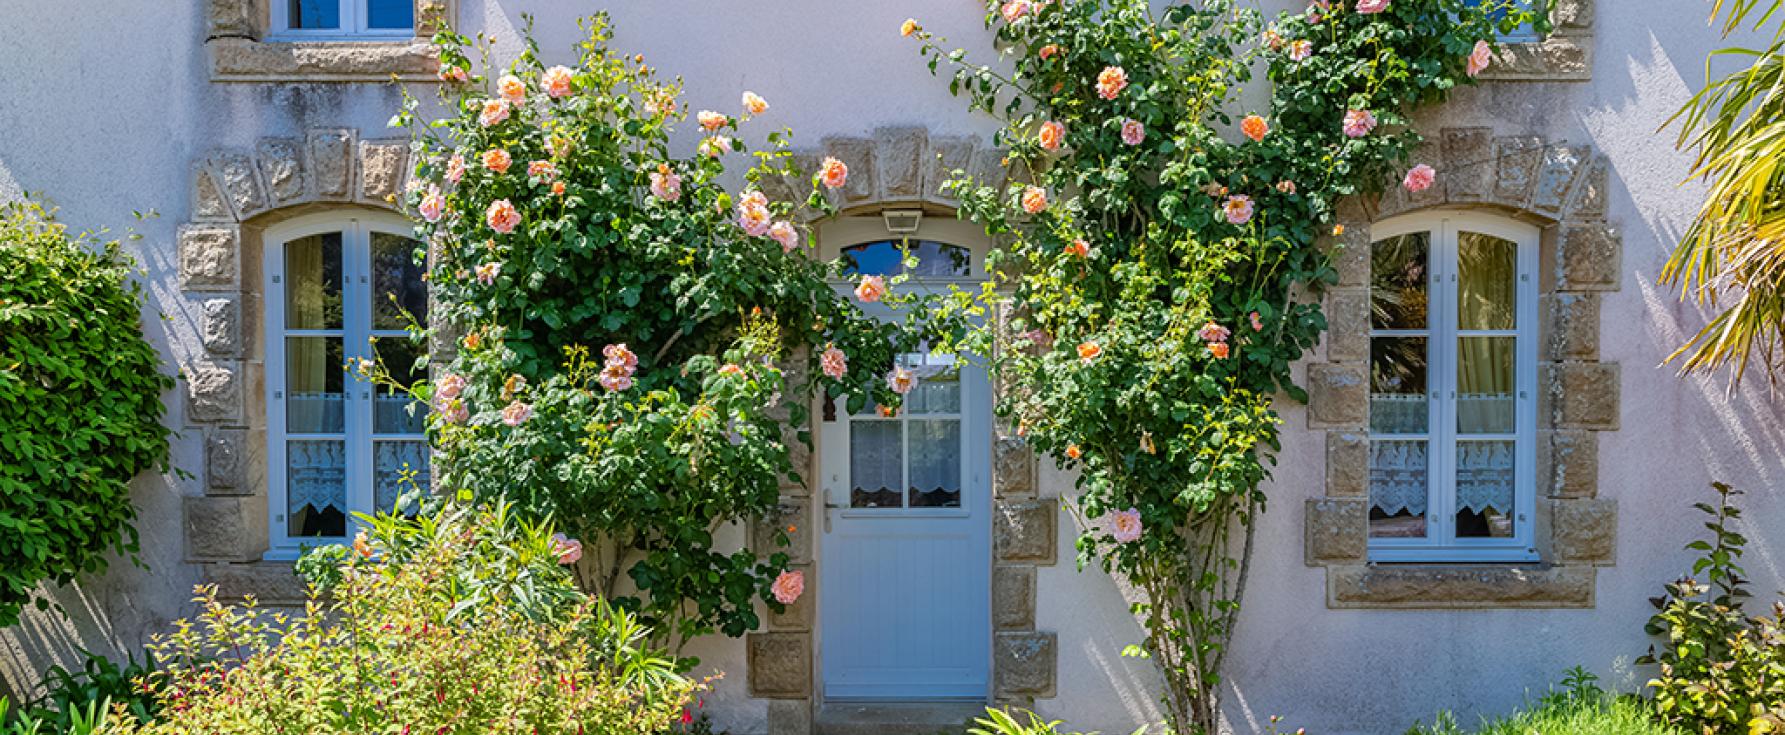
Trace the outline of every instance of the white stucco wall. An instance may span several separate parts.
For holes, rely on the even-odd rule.
[[[1704,55],[1720,41],[1702,24],[1703,4],[1666,0],[1598,0],[1592,82],[1559,84],[1501,83],[1462,91],[1427,124],[1489,126],[1498,134],[1540,134],[1551,140],[1590,144],[1612,162],[1610,221],[1623,230],[1622,288],[1603,300],[1601,359],[1621,364],[1622,429],[1599,435],[1599,493],[1619,502],[1617,564],[1599,571],[1596,609],[1562,611],[1336,611],[1325,608],[1325,571],[1303,565],[1302,500],[1323,494],[1323,436],[1306,430],[1302,407],[1283,402],[1284,442],[1229,674],[1228,714],[1235,732],[1255,732],[1270,715],[1323,734],[1396,732],[1444,707],[1471,716],[1508,710],[1579,663],[1626,689],[1644,680],[1629,662],[1649,645],[1640,629],[1660,584],[1688,569],[1684,545],[1700,521],[1687,507],[1714,477],[1747,489],[1748,569],[1762,595],[1785,585],[1785,430],[1761,380],[1727,395],[1720,378],[1681,380],[1656,364],[1704,318],[1653,284],[1665,254],[1694,211],[1699,189],[1677,187],[1688,162],[1656,129],[1700,81]],[[174,273],[174,228],[187,218],[192,160],[220,146],[250,147],[262,136],[295,134],[311,126],[352,127],[377,136],[399,100],[389,85],[214,84],[207,79],[201,3],[58,3],[0,0],[0,133],[0,195],[44,191],[75,227],[130,225],[132,209],[162,214],[137,226],[146,238],[130,246],[146,264],[152,310],[144,329],[173,365],[199,353],[195,299],[179,292]],[[868,3],[795,0],[770,4],[622,2],[613,3],[618,49],[642,51],[657,66],[686,78],[689,107],[734,110],[741,90],[752,89],[772,102],[762,128],[792,126],[800,144],[888,125],[923,125],[935,134],[989,134],[995,123],[970,113],[927,71],[896,27],[908,15],[990,59],[977,8],[957,0]],[[182,559],[179,496],[201,494],[194,480],[143,477],[136,483],[147,572],[119,563],[106,576],[55,592],[70,617],[38,615],[0,636],[0,691],[28,689],[43,664],[69,660],[69,647],[131,651],[182,612],[197,574]],[[1060,697],[1038,703],[1042,712],[1079,728],[1124,733],[1159,716],[1150,664],[1118,656],[1140,634],[1109,577],[1072,569],[1070,520],[1061,515],[1061,564],[1040,570],[1038,628],[1059,633]],[[579,34],[572,18],[597,6],[539,0],[460,0],[460,27],[495,35],[510,54],[522,14],[533,14],[548,61],[568,61]],[[694,645],[706,671],[726,672],[706,702],[721,724],[742,735],[763,731],[767,705],[747,698],[742,645],[715,639]],[[174,465],[195,471],[203,464],[202,436],[188,431],[174,441]],[[168,395],[170,424],[185,426],[178,392]],[[1043,472],[1045,494],[1070,487],[1057,473]]]

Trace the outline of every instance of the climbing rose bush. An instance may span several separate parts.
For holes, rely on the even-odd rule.
[[[1076,474],[1076,492],[1063,500],[1079,520],[1078,560],[1124,575],[1147,594],[1135,610],[1148,635],[1136,653],[1153,658],[1165,676],[1171,727],[1178,733],[1213,733],[1217,721],[1221,666],[1237,620],[1278,431],[1273,395],[1306,400],[1289,371],[1326,326],[1314,296],[1336,278],[1328,254],[1317,246],[1341,200],[1401,183],[1411,192],[1433,185],[1444,173],[1410,159],[1421,142],[1407,115],[1486,69],[1496,28],[1507,31],[1534,18],[1507,3],[1448,0],[1317,0],[1304,11],[1271,19],[1229,0],[1176,3],[1156,12],[1146,0],[1009,0],[985,5],[1000,64],[978,65],[912,20],[901,26],[952,92],[1006,123],[996,142],[1009,150],[1010,183],[955,177],[962,212],[1012,244],[987,260],[1000,277],[996,329],[975,333],[964,346],[992,361],[1004,391],[998,407],[1003,433],[1022,438]],[[1257,69],[1265,69],[1271,95],[1256,106],[1238,95]]]
[[[816,259],[807,220],[833,211],[826,194],[847,184],[847,166],[829,159],[809,178],[791,170],[788,131],[767,128],[773,102],[743,89],[731,100],[682,101],[679,82],[662,80],[641,58],[610,52],[607,19],[597,15],[573,65],[545,66],[532,42],[506,70],[479,70],[470,38],[438,34],[445,117],[427,121],[413,99],[396,121],[413,130],[418,163],[406,201],[417,215],[441,327],[426,365],[369,365],[370,376],[431,406],[430,435],[440,452],[437,492],[478,500],[514,502],[518,513],[550,518],[583,548],[576,568],[584,588],[633,611],[677,644],[713,630],[736,636],[759,626],[758,600],[777,611],[797,599],[804,585],[780,548],[723,551],[715,537],[731,523],[768,523],[779,546],[798,530],[775,517],[781,486],[804,481],[788,456],[791,445],[810,442],[807,405],[814,394],[837,398],[855,412],[871,401],[895,411],[903,390],[893,360],[946,326],[895,278],[859,277],[853,296],[829,281],[848,278],[838,265]],[[692,152],[678,152],[669,141],[691,116],[700,139]],[[864,316],[862,302],[878,302],[904,318],[887,323]],[[434,381],[417,379],[423,366],[435,371]]]

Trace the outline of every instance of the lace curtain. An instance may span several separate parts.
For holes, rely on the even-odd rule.
[[[309,505],[319,512],[331,508],[345,513],[347,509],[345,490],[346,463],[344,442],[339,440],[294,440],[287,443],[287,505],[289,514],[296,515]]]
[[[1429,472],[1428,444],[1422,440],[1377,440],[1370,443],[1370,490],[1372,506],[1389,516],[1406,510],[1414,515],[1424,515],[1427,511]],[[1506,515],[1512,511],[1515,484],[1514,443],[1509,441],[1465,441],[1458,444],[1456,493],[1458,507],[1483,515],[1490,509]]]

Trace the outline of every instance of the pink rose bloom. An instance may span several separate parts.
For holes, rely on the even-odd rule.
[[[1291,61],[1300,62],[1308,58],[1312,53],[1312,45],[1311,41],[1305,39],[1301,39],[1290,42],[1288,46],[1289,50],[1288,55]]]
[[[890,390],[901,395],[907,394],[914,386],[916,382],[915,374],[909,369],[902,366],[897,366],[886,377],[886,382]]]
[[[501,123],[509,117],[510,107],[509,101],[505,99],[489,99],[484,102],[479,118],[480,125],[488,127]]]
[[[1043,189],[1032,185],[1025,188],[1021,196],[1021,205],[1024,211],[1030,214],[1037,214],[1046,209],[1048,204],[1046,193]]]
[[[464,82],[468,80],[468,71],[462,67],[456,66],[443,66],[438,69],[437,74],[441,81],[452,82]]]
[[[710,158],[716,158],[732,150],[732,140],[727,136],[714,136],[703,139],[698,145],[698,153]]]
[[[437,185],[430,185],[427,192],[423,197],[419,206],[419,213],[425,221],[430,223],[439,222],[446,202]]]
[[[1416,193],[1426,190],[1434,183],[1436,174],[1434,169],[1429,165],[1421,163],[1408,170],[1404,177],[1402,184],[1409,193]]]
[[[500,262],[490,262],[479,265],[476,269],[476,277],[479,283],[486,286],[491,285],[499,275],[502,266]]]
[[[482,163],[489,170],[498,174],[505,173],[512,163],[512,158],[509,153],[502,149],[493,149],[482,154]]]
[[[1132,146],[1140,145],[1145,140],[1146,134],[1144,126],[1140,121],[1133,119],[1126,119],[1121,128],[1121,139],[1124,144]]]
[[[847,166],[841,161],[833,157],[825,157],[820,166],[821,181],[826,188],[835,189],[843,187],[846,183],[848,172]]]
[[[771,226],[771,214],[766,206],[744,203],[740,203],[738,210],[738,224],[749,236],[758,237],[767,234]]]
[[[512,104],[519,104],[525,99],[526,89],[525,84],[516,76],[509,74],[499,78],[497,82],[497,91],[502,98]]]
[[[759,190],[749,190],[740,195],[738,207],[741,209],[748,207],[762,207],[766,208],[768,204],[768,198]]]
[[[442,399],[436,403],[436,410],[448,424],[462,424],[469,420],[469,410],[462,399]]]
[[[1197,334],[1198,339],[1208,342],[1219,342],[1226,341],[1230,335],[1231,331],[1215,322],[1210,321],[1200,328]]]
[[[580,541],[569,538],[564,533],[555,533],[552,538],[552,551],[557,557],[560,565],[570,565],[575,563],[581,558],[583,551]]]
[[[607,361],[607,365],[620,367],[629,374],[636,368],[637,362],[636,354],[629,350],[628,346],[623,343],[606,345],[603,350],[603,354]]]
[[[769,105],[766,100],[755,93],[750,91],[745,91],[741,97],[741,103],[744,110],[751,116],[760,116],[769,109]]]
[[[828,347],[820,356],[821,371],[828,377],[835,379],[843,378],[847,370],[847,360],[844,352],[832,345]]]
[[[883,277],[875,275],[864,276],[855,290],[856,298],[865,303],[871,303],[879,301],[888,291]]]
[[[784,605],[790,605],[796,602],[803,593],[804,587],[803,573],[796,570],[788,570],[782,572],[771,585],[771,590],[775,600]]]
[[[549,97],[556,99],[569,95],[572,91],[573,73],[569,68],[562,66],[553,66],[545,71],[541,78],[542,87]]]
[[[1137,509],[1131,508],[1126,510],[1110,512],[1110,526],[1115,539],[1119,543],[1130,543],[1140,539],[1143,531],[1143,527],[1140,515]]]
[[[1346,112],[1343,121],[1343,131],[1346,136],[1352,138],[1359,138],[1368,134],[1377,125],[1377,120],[1370,111],[1353,109]]]
[[[466,164],[463,155],[454,153],[448,160],[446,169],[445,178],[449,184],[457,184],[463,177],[466,171]]]
[[[798,233],[794,226],[786,221],[777,221],[769,228],[768,236],[780,244],[785,252],[790,252],[798,246]]]
[[[465,378],[456,374],[448,374],[442,378],[435,393],[436,398],[442,400],[450,400],[458,397],[466,386],[467,382]]]
[[[1030,11],[1030,5],[1028,0],[1010,0],[1001,6],[1000,11],[1002,18],[1008,23],[1014,23],[1019,20]]]
[[[1485,40],[1478,40],[1467,60],[1467,74],[1471,77],[1476,77],[1490,65],[1492,58],[1492,49]]]
[[[1262,331],[1264,326],[1261,320],[1260,312],[1254,311],[1249,314],[1249,320],[1252,328],[1256,331]]]
[[[1361,14],[1373,14],[1382,12],[1388,9],[1391,0],[1358,0],[1355,7],[1356,11]]]
[[[548,161],[542,160],[537,160],[529,163],[528,168],[528,176],[548,180],[555,178],[557,171],[555,165]]]
[[[705,110],[698,112],[696,118],[701,127],[709,131],[715,131],[724,125],[728,119],[725,115],[713,111]]]
[[[1041,125],[1039,133],[1039,143],[1045,150],[1056,151],[1061,147],[1065,134],[1065,128],[1060,122],[1048,121]]]
[[[1254,203],[1247,195],[1234,195],[1227,198],[1222,207],[1224,216],[1229,223],[1237,225],[1244,225],[1254,216]]]
[[[515,400],[501,411],[503,422],[510,427],[516,427],[524,423],[532,417],[533,413],[532,406]]]
[[[629,389],[633,383],[631,375],[623,369],[611,363],[601,371],[598,380],[599,384],[605,389],[611,392],[623,391]]]
[[[1097,89],[1099,96],[1107,100],[1114,100],[1128,84],[1127,74],[1120,66],[1107,66],[1097,76]]]
[[[1276,189],[1282,193],[1291,195],[1295,194],[1297,190],[1297,186],[1294,181],[1285,179],[1276,184]]]
[[[681,193],[681,179],[670,167],[667,163],[659,164],[656,171],[649,175],[649,188],[652,195],[661,200],[671,202],[678,200]]]
[[[486,220],[488,225],[499,234],[508,234],[521,222],[521,215],[506,198],[492,203],[486,212]]]

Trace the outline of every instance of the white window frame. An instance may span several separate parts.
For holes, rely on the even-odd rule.
[[[1397,217],[1372,227],[1372,242],[1419,232],[1430,232],[1427,329],[1418,330],[1369,330],[1370,337],[1427,336],[1428,433],[1383,435],[1381,439],[1423,439],[1428,442],[1426,534],[1424,538],[1369,538],[1369,559],[1374,562],[1527,562],[1539,559],[1534,540],[1536,472],[1535,468],[1537,343],[1539,338],[1537,272],[1540,230],[1532,225],[1500,217],[1460,212],[1436,212]],[[1514,535],[1506,538],[1455,538],[1456,393],[1458,360],[1457,343],[1459,336],[1515,336],[1515,433],[1501,437],[1515,440]],[[1458,330],[1458,234],[1466,231],[1498,237],[1518,244],[1515,330],[1469,330],[1466,334]]]
[[[411,39],[415,37],[414,19],[410,27],[399,29],[381,29],[369,27],[369,0],[336,0],[339,4],[340,27],[331,29],[292,28],[290,13],[290,0],[269,0],[271,27],[270,40],[279,41],[358,40],[394,40]]]
[[[285,393],[287,384],[286,336],[341,336],[345,361],[374,358],[370,338],[408,339],[405,330],[373,329],[371,256],[371,235],[376,232],[414,239],[412,224],[400,216],[368,211],[322,213],[300,217],[268,228],[263,235],[263,278],[265,342],[269,549],[264,558],[275,560],[297,559],[304,547],[343,543],[351,539],[360,525],[352,514],[374,510],[374,445],[375,441],[427,440],[424,434],[374,434],[373,396],[380,389],[348,372],[343,376],[347,520],[342,538],[296,537],[289,534],[287,488],[287,442],[312,436],[287,434]],[[285,328],[285,245],[303,237],[338,232],[342,234],[342,329],[292,330]],[[314,435],[332,441],[335,435]]]

